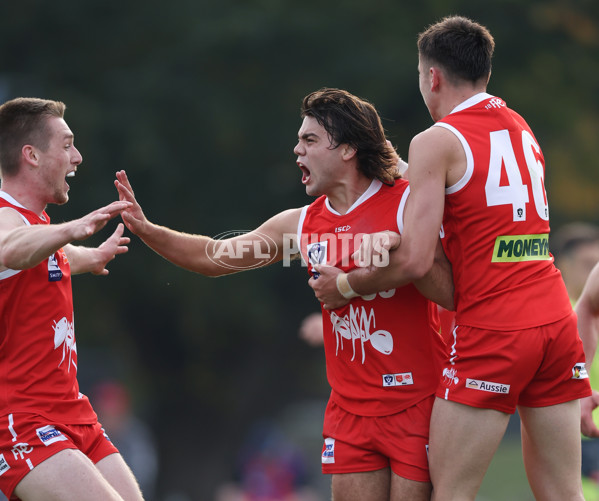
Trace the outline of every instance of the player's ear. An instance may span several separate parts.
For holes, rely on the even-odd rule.
[[[39,157],[38,152],[34,146],[30,145],[24,145],[22,148],[22,156],[25,162],[31,165],[38,165]]]
[[[342,147],[342,156],[343,160],[349,160],[353,158],[357,153],[357,149],[356,148],[352,146],[347,144],[343,144]]]
[[[429,70],[430,74],[430,87],[431,85],[430,91],[434,91],[438,89],[441,82],[446,80],[445,75],[440,68],[436,66],[432,66]]]

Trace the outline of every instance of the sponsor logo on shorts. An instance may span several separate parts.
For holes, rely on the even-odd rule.
[[[492,262],[514,262],[544,260],[551,260],[549,252],[548,234],[535,234],[533,235],[516,235],[498,236],[496,239],[493,252]]]
[[[66,441],[67,437],[50,425],[48,425],[41,428],[36,429],[36,432],[40,440],[47,446],[53,443],[60,441]]]
[[[400,386],[410,385],[414,384],[412,375],[411,371],[406,373],[386,374],[382,376],[383,380],[383,387]]]
[[[478,380],[467,378],[466,381],[466,388],[477,390],[490,392],[502,394],[508,394],[510,389],[510,385],[500,383]]]
[[[588,379],[589,377],[588,372],[587,372],[585,363],[578,363],[573,367],[572,372],[572,379]]]
[[[3,454],[0,454],[0,476],[10,469],[10,466],[6,460]]]
[[[335,439],[330,437],[325,439],[325,446],[322,455],[322,464],[330,464],[335,463],[334,453]]]

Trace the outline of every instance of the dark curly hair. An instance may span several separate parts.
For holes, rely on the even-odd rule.
[[[370,179],[376,178],[387,184],[393,184],[395,179],[400,177],[397,166],[397,157],[393,147],[386,143],[385,132],[378,114],[374,106],[367,101],[359,98],[344,90],[333,88],[323,88],[304,97],[301,109],[301,118],[313,117],[327,132],[334,147],[345,143],[356,149],[360,172]]]

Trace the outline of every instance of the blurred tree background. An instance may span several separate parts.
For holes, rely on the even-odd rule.
[[[125,168],[149,219],[183,231],[213,235],[229,230],[250,230],[282,209],[309,204],[292,151],[300,124],[299,107],[304,95],[323,86],[342,87],[373,102],[382,116],[390,138],[405,158],[411,137],[432,124],[418,90],[416,40],[418,32],[447,14],[466,14],[489,27],[497,44],[489,92],[503,98],[527,119],[544,151],[553,229],[573,219],[599,223],[599,140],[599,5],[594,0],[421,0],[415,3],[392,0],[303,1],[265,0],[78,1],[4,0],[0,5],[0,100],[29,95],[61,100],[68,105],[66,117],[85,160],[72,184],[69,205],[48,209],[54,223],[75,218],[115,199],[114,172]],[[311,441],[308,462],[318,472],[322,410],[328,393],[322,352],[297,338],[302,317],[318,308],[301,265],[282,270],[282,265],[218,279],[199,277],[172,266],[133,238],[129,253],[111,263],[109,277],[80,276],[74,282],[82,391],[89,392],[97,381],[117,378],[132,392],[135,412],[151,426],[158,443],[160,466],[156,499],[211,500],[218,486],[236,478],[240,449],[255,423],[292,415],[293,430],[305,425],[302,438]],[[106,231],[89,241],[92,245],[107,237]]]

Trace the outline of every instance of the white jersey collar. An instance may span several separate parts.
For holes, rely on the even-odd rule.
[[[15,200],[12,196],[5,192],[1,190],[0,191],[0,198],[4,199],[13,205],[28,210],[27,207],[24,206]]]
[[[29,209],[17,201],[10,195],[4,191],[0,189],[0,198],[2,198],[11,204],[17,207],[33,212]],[[43,221],[47,220],[43,213],[41,216],[37,216]],[[24,217],[26,216],[21,215],[21,216],[28,226],[30,224],[26,218]]]
[[[484,100],[494,97],[486,92],[482,92],[475,95],[469,98],[454,108],[450,113],[450,114],[461,111],[477,104]]]

